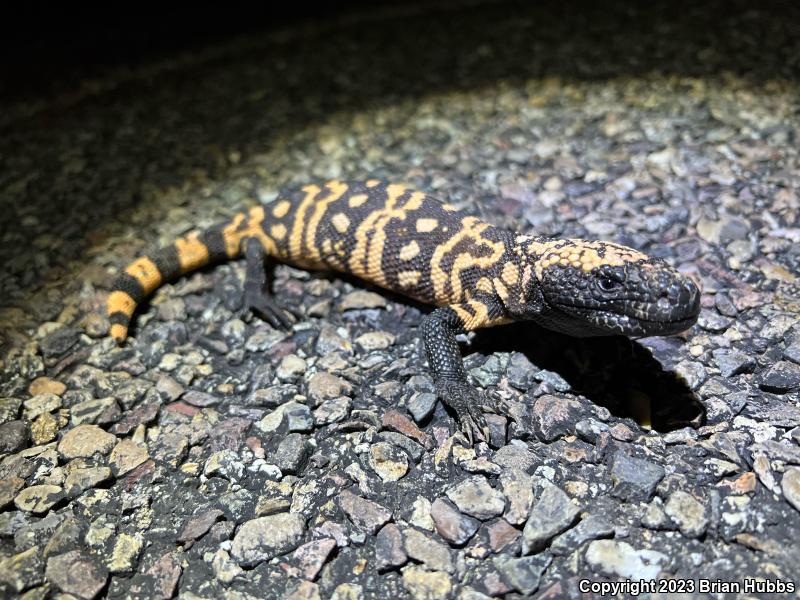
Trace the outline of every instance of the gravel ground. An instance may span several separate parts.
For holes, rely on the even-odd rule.
[[[6,101],[0,107],[0,200],[3,212],[0,330],[0,595],[159,598],[394,598],[579,597],[580,581],[671,580],[666,591],[688,589],[686,579],[796,581],[800,563],[800,259],[798,130],[800,126],[800,9],[740,3],[662,3],[637,14],[623,2],[580,11],[559,5],[464,4],[439,12],[408,7],[238,40],[82,81],[45,97]],[[423,308],[345,280],[279,266],[278,292],[308,317],[286,334],[241,314],[243,263],[223,264],[163,287],[139,314],[130,343],[118,349],[105,337],[104,296],[118,268],[140,252],[260,200],[271,200],[280,186],[333,177],[379,177],[413,183],[501,226],[551,235],[610,239],[665,258],[702,283],[704,311],[693,330],[674,338],[573,340],[521,324],[482,332],[466,340],[467,365],[477,385],[510,405],[511,413],[491,417],[491,441],[465,448],[453,434],[453,418],[435,401],[416,335]]]

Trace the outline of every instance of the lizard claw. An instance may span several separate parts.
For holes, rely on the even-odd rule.
[[[265,295],[255,298],[248,298],[246,294],[244,304],[244,310],[262,319],[275,329],[284,330],[289,330],[297,319],[295,314],[284,308],[273,299]]]
[[[487,403],[484,396],[465,382],[449,380],[437,382],[437,388],[438,394],[442,401],[456,412],[460,430],[467,440],[469,445],[473,445],[474,441],[489,441],[489,429],[484,416],[483,411],[487,409]]]

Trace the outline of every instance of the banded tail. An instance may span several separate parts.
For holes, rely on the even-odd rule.
[[[230,221],[213,226],[203,231],[178,238],[171,244],[149,255],[141,256],[129,264],[117,277],[107,301],[107,313],[110,323],[110,334],[119,344],[126,339],[130,322],[137,306],[164,283],[215,262],[238,257],[241,252],[241,240],[249,236],[264,237],[260,234],[264,213],[263,207],[256,207],[247,212],[236,213]],[[265,248],[268,252],[274,248]]]

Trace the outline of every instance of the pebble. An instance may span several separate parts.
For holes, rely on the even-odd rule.
[[[384,442],[379,442],[371,446],[369,452],[368,460],[370,467],[385,482],[392,482],[397,481],[403,477],[408,471],[408,460],[405,453],[391,444]]]
[[[613,457],[613,465],[611,469],[611,478],[614,485],[612,495],[627,501],[649,501],[652,497],[657,485],[664,476],[665,470],[661,466],[646,460],[632,457],[621,451],[617,451]]]
[[[415,440],[421,444],[426,448],[432,447],[432,440],[426,433],[421,430],[409,419],[397,410],[392,409],[385,412],[382,421],[383,427],[397,432]]]
[[[522,547],[522,554],[529,554],[538,552],[544,548],[551,539],[574,524],[578,517],[580,510],[578,506],[570,500],[569,496],[558,487],[548,482],[542,482],[542,492],[533,506],[528,519],[523,530]]]
[[[623,541],[611,540],[595,540],[590,543],[585,555],[586,561],[595,572],[608,576],[636,580],[655,580],[667,565],[670,557],[660,552],[646,549],[636,550],[629,544]]]
[[[314,374],[309,381],[308,388],[309,396],[318,403],[327,400],[349,395],[352,391],[352,387],[347,381],[328,372],[321,371]]]
[[[62,407],[63,401],[61,397],[51,393],[44,393],[32,397],[23,402],[24,414],[25,418],[30,421],[42,414],[52,412]]]
[[[392,518],[392,512],[388,509],[372,501],[359,497],[349,490],[343,490],[338,497],[338,502],[340,507],[352,522],[360,529],[370,534],[374,534],[385,524]]]
[[[270,459],[282,472],[295,475],[301,474],[304,469],[311,451],[311,447],[308,442],[305,436],[298,433],[291,433],[282,439],[275,453]]]
[[[409,560],[403,545],[403,537],[397,525],[393,523],[388,523],[379,530],[376,537],[375,546],[375,556],[376,566],[379,573],[384,572],[402,567]]]
[[[67,390],[66,385],[62,382],[46,377],[37,377],[28,387],[28,393],[33,396],[46,393],[53,394],[60,396]]]
[[[291,381],[303,376],[308,368],[307,362],[302,358],[294,354],[288,354],[282,358],[276,370],[276,375],[280,380],[287,381]]]
[[[119,412],[119,408],[116,403],[116,401],[112,396],[107,398],[93,399],[86,400],[73,405],[70,411],[70,422],[73,427],[88,423],[97,423],[103,415],[110,414]]]
[[[800,389],[800,364],[787,361],[778,361],[773,365],[761,376],[759,386],[766,390],[778,393],[784,393]]]
[[[501,473],[499,480],[508,504],[503,516],[509,523],[517,525],[524,523],[527,519],[534,499],[533,482],[532,477],[523,471],[516,469],[507,469]]]
[[[18,477],[7,477],[0,480],[0,511],[13,502],[14,499],[17,494],[23,487],[25,483],[25,479]]]
[[[28,429],[24,421],[18,420],[13,420],[0,424],[0,454],[12,454],[20,451],[26,448],[30,437]]]
[[[47,562],[46,571],[46,579],[66,594],[71,594],[80,598],[89,600],[97,596],[105,586],[109,574],[106,568],[95,559],[81,550],[73,550],[66,553],[50,557]]]
[[[387,304],[386,298],[382,295],[376,293],[363,290],[356,290],[345,295],[341,300],[340,307],[341,311],[362,309],[381,308],[386,308]]]
[[[244,474],[245,466],[237,453],[229,449],[224,449],[211,454],[204,464],[203,473],[206,477],[219,476],[234,482],[240,480]]]
[[[314,422],[316,426],[322,426],[331,424],[345,420],[349,415],[352,408],[352,401],[346,396],[323,401],[313,412]]]
[[[177,541],[182,542],[193,541],[200,538],[208,532],[216,521],[225,513],[218,509],[206,509],[195,515],[186,522],[178,536]]]
[[[581,520],[576,526],[555,538],[550,546],[550,551],[554,554],[558,555],[567,554],[582,546],[585,542],[601,538],[613,537],[615,531],[613,523],[608,519],[602,515],[589,515]]]
[[[97,467],[77,468],[70,470],[64,482],[64,489],[67,495],[71,497],[75,497],[80,495],[86,490],[94,487],[111,479],[112,473],[108,467],[102,466]]]
[[[574,424],[582,418],[583,406],[577,401],[549,395],[545,395],[536,399],[533,408],[533,414],[537,427],[537,431],[543,441],[552,441],[573,432]]]
[[[490,546],[494,552],[498,553],[507,546],[513,543],[521,536],[521,532],[510,524],[504,519],[500,519],[487,527],[487,531],[489,538]]]
[[[421,532],[412,528],[403,531],[404,547],[407,555],[414,560],[421,563],[430,570],[437,571],[453,572],[454,566],[449,548],[433,539]]]
[[[472,476],[458,483],[447,491],[447,496],[458,508],[461,512],[481,520],[486,520],[502,514],[505,508],[505,498],[501,492],[491,487],[484,477]]]
[[[435,394],[427,392],[418,392],[413,394],[406,404],[406,407],[411,414],[415,422],[419,424],[424,422],[432,415],[436,405],[437,399]]]
[[[44,484],[29,486],[18,493],[14,500],[14,504],[18,509],[36,514],[44,513],[64,498],[64,492],[62,487],[57,485]]]
[[[75,427],[67,432],[58,444],[58,450],[62,457],[67,460],[78,458],[89,458],[96,454],[107,455],[117,445],[117,439],[114,435],[102,430],[99,426],[86,424]]]
[[[115,573],[126,573],[132,571],[136,566],[139,555],[142,549],[143,543],[142,537],[139,534],[133,535],[123,532],[116,536],[111,554],[107,562],[108,572]]]
[[[388,348],[394,344],[396,339],[394,335],[390,333],[381,331],[374,331],[363,334],[355,339],[355,343],[362,351],[367,352],[378,350],[383,350]]]
[[[743,352],[733,349],[721,348],[713,350],[712,354],[719,369],[720,373],[723,377],[731,377],[738,374],[752,372],[756,366],[756,362],[753,357]]]
[[[0,581],[18,593],[44,582],[44,564],[42,560],[42,552],[40,546],[34,546],[21,552],[0,559]]]
[[[231,557],[242,567],[252,567],[259,563],[294,550],[299,545],[306,528],[305,520],[302,515],[295,513],[282,513],[257,518],[247,521],[241,525],[234,538],[231,548]]]
[[[478,520],[463,514],[454,506],[448,501],[442,498],[438,498],[431,504],[429,512],[434,524],[435,528],[439,535],[451,544],[455,546],[462,546],[476,533],[482,523]]]
[[[305,578],[312,581],[316,578],[320,571],[323,567],[337,544],[335,540],[331,538],[324,538],[309,542],[297,548],[293,555],[293,561],[297,564]]]
[[[70,327],[61,327],[50,333],[43,338],[39,344],[42,355],[46,358],[58,357],[64,354],[74,346],[78,341],[80,334],[78,329]]]
[[[138,444],[130,439],[123,439],[115,445],[109,457],[109,464],[114,474],[118,477],[131,471],[149,459],[148,451],[146,447]]]
[[[524,595],[533,594],[539,587],[542,574],[552,561],[552,556],[544,555],[513,558],[506,556],[493,557],[493,564],[510,587]]]
[[[796,509],[800,512],[800,468],[796,467],[790,467],[784,473],[781,482],[781,489],[788,502]]]
[[[435,600],[441,598],[449,598],[454,585],[447,573],[432,571],[428,571],[422,567],[409,565],[402,568],[402,584],[413,600]]]

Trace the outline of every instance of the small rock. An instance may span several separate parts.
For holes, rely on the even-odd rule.
[[[361,585],[353,583],[342,583],[337,585],[329,599],[332,600],[363,600],[363,588]]]
[[[29,440],[29,434],[28,429],[24,421],[18,420],[13,420],[0,424],[0,454],[12,454],[20,451],[26,448]]]
[[[800,512],[800,468],[796,467],[792,467],[785,470],[781,483],[781,489],[788,502],[796,509]]]
[[[29,385],[28,390],[29,394],[33,396],[46,393],[53,394],[60,396],[67,390],[66,385],[62,382],[46,377],[38,377]]]
[[[542,550],[552,538],[568,528],[577,520],[580,511],[577,505],[572,502],[567,494],[553,484],[546,482],[543,486],[542,492],[532,509],[523,531],[523,554],[530,554]]]
[[[216,521],[225,513],[218,509],[207,509],[193,516],[184,526],[177,539],[178,542],[184,542],[197,540],[208,532]]]
[[[669,560],[668,556],[660,552],[652,550],[636,550],[627,542],[612,540],[595,540],[590,543],[585,556],[588,564],[597,572],[609,576],[615,576],[635,580],[656,580],[663,567],[667,565]]]
[[[202,408],[217,405],[221,399],[215,395],[196,390],[187,390],[181,397],[182,401],[193,406]]]
[[[114,474],[118,477],[127,473],[139,466],[149,459],[147,448],[136,443],[130,439],[124,439],[117,443],[114,447],[109,457],[109,464]]]
[[[346,330],[337,328],[330,324],[324,324],[321,329],[316,341],[314,349],[317,355],[324,358],[318,363],[319,367],[327,357],[337,354],[352,354],[352,346],[349,340],[345,337],[347,334]]]
[[[355,339],[355,343],[360,347],[362,351],[367,352],[375,350],[381,350],[391,347],[395,342],[395,336],[390,333],[381,331],[372,331],[364,334]]]
[[[290,433],[281,441],[274,455],[271,460],[282,472],[295,475],[302,473],[311,452],[311,448],[305,436],[298,433]]]
[[[415,440],[421,444],[426,448],[432,447],[432,440],[426,433],[421,430],[409,419],[397,410],[387,410],[384,414],[382,421],[383,427],[400,433]]]
[[[714,350],[712,354],[719,369],[720,373],[723,377],[731,377],[738,374],[752,372],[756,366],[756,362],[753,357],[745,353],[735,349],[720,348]]]
[[[280,363],[276,371],[276,376],[283,381],[290,381],[302,377],[308,368],[307,362],[300,357],[294,354],[288,354],[282,358]]]
[[[300,569],[303,575],[307,580],[314,581],[333,550],[337,545],[335,540],[331,538],[324,538],[309,542],[296,549],[293,555],[293,559]]]
[[[85,599],[94,598],[104,587],[108,578],[108,572],[106,568],[92,557],[79,550],[73,550],[64,554],[51,557],[47,560],[46,574],[47,580],[63,592]]]
[[[578,548],[587,541],[613,536],[615,530],[613,524],[607,519],[601,515],[590,515],[580,521],[577,526],[555,538],[551,544],[550,549],[553,554],[567,554]]]
[[[349,490],[344,490],[339,494],[338,501],[341,508],[354,524],[359,528],[370,534],[376,533],[378,529],[390,520],[392,515],[391,511],[380,505],[372,501],[359,497]]]
[[[38,347],[45,358],[57,357],[65,353],[77,343],[81,333],[78,329],[70,327],[62,327],[43,337]]]
[[[67,476],[64,483],[64,487],[66,494],[70,497],[74,497],[78,496],[86,490],[95,487],[99,484],[109,480],[112,476],[111,470],[107,467],[98,467],[76,468],[70,471]]]
[[[430,516],[433,520],[436,529],[440,536],[455,546],[462,546],[473,536],[480,526],[481,522],[461,513],[451,504],[442,498],[438,498],[432,504],[430,510]]]
[[[665,512],[678,526],[681,532],[688,537],[699,537],[704,533],[708,524],[708,519],[705,514],[705,507],[691,495],[681,490],[677,490],[671,494],[665,506]]]
[[[67,432],[58,444],[58,450],[64,459],[69,460],[76,458],[88,458],[96,454],[105,455],[112,451],[117,442],[116,437],[95,425],[80,425]]]
[[[501,492],[491,487],[484,477],[474,476],[463,480],[447,491],[447,496],[458,508],[461,512],[479,519],[485,520],[502,514],[505,508],[505,498]]]
[[[19,592],[40,584],[44,582],[42,554],[40,546],[33,546],[25,551],[0,559],[0,582]]]
[[[384,482],[392,482],[397,481],[403,477],[408,471],[408,461],[405,453],[391,444],[383,442],[379,442],[371,445],[368,459],[370,467],[379,475]]]
[[[513,558],[505,556],[494,557],[493,564],[503,578],[512,588],[525,595],[530,595],[538,589],[541,576],[552,560],[551,556],[543,555],[518,558]]]
[[[342,421],[348,417],[352,408],[352,401],[346,395],[338,398],[333,399],[322,402],[318,408],[313,411],[314,423],[318,426],[326,425]]]
[[[800,388],[800,364],[786,361],[778,361],[763,374],[759,382],[760,387],[768,391],[779,393],[784,393],[795,390]]]
[[[431,572],[426,570],[422,567],[410,565],[402,568],[402,581],[405,588],[414,600],[436,600],[444,598],[449,598],[453,587],[453,583],[447,573],[439,572]]]
[[[34,445],[42,445],[48,443],[56,438],[56,434],[60,428],[60,424],[66,424],[66,419],[58,419],[51,413],[41,413],[31,425],[31,437]]]
[[[525,355],[519,352],[515,352],[511,354],[508,363],[506,373],[509,384],[522,391],[526,391],[535,384],[535,374],[540,371],[530,361]]]
[[[311,378],[308,385],[308,391],[309,395],[314,401],[319,402],[348,395],[352,392],[352,386],[345,380],[327,372],[322,371],[314,374]]]
[[[0,511],[1,511],[12,502],[17,493],[24,487],[25,480],[19,477],[12,477],[14,476],[0,479]]]
[[[246,522],[240,527],[233,540],[231,551],[231,556],[243,567],[253,566],[261,562],[289,552],[297,547],[305,531],[305,520],[302,515],[295,513],[282,513],[257,518]]]
[[[376,537],[375,554],[376,565],[378,572],[383,572],[401,567],[409,560],[404,549],[402,536],[398,527],[392,523],[388,523],[380,529]]]
[[[132,571],[136,567],[139,554],[143,545],[143,540],[140,535],[131,535],[123,532],[117,535],[114,544],[113,549],[107,563],[107,567],[111,573],[124,573]]]
[[[411,514],[409,518],[409,522],[416,527],[429,531],[433,531],[435,527],[434,521],[431,515],[432,510],[432,506],[429,500],[422,496],[417,496],[411,507]]]
[[[643,526],[654,530],[664,530],[674,528],[664,511],[662,500],[658,497],[654,497],[646,509],[641,521]]]
[[[500,475],[499,479],[505,496],[508,502],[508,506],[503,516],[510,523],[517,525],[524,523],[527,519],[534,499],[533,486],[533,481],[532,477],[523,471],[516,469],[507,469]]]
[[[16,507],[20,510],[37,514],[46,512],[53,506],[64,498],[64,493],[62,487],[55,485],[46,485],[35,485],[24,489],[18,494],[14,500]]]
[[[347,294],[342,300],[340,304],[340,311],[359,309],[384,308],[387,306],[386,299],[382,296],[373,292],[361,290],[357,290]]]
[[[626,501],[650,501],[657,485],[664,476],[665,472],[664,468],[646,460],[629,456],[621,450],[615,453],[613,457],[613,465],[611,471],[611,477],[614,484],[611,494]]]
[[[406,407],[411,414],[415,422],[419,424],[423,422],[431,416],[435,408],[437,398],[435,394],[427,392],[415,392],[412,396],[406,403]]]
[[[800,364],[800,338],[786,347],[783,353],[783,357],[795,363]]]
[[[23,402],[24,412],[24,417],[30,421],[42,414],[55,411],[62,407],[63,403],[62,398],[54,394],[45,393],[33,397]]]
[[[492,460],[495,464],[508,469],[513,468],[524,472],[528,472],[540,462],[536,455],[530,451],[527,447],[514,444],[509,444],[497,450]]]
[[[504,548],[517,540],[520,536],[521,532],[510,524],[506,520],[501,518],[496,522],[488,526],[487,530],[489,537],[490,546],[494,552],[499,552]]]
[[[240,480],[243,476],[245,467],[238,453],[228,449],[223,449],[212,454],[206,461],[204,466],[203,473],[206,477],[219,476],[234,482]]]
[[[70,422],[73,426],[77,426],[87,423],[96,423],[100,421],[100,418],[115,412],[119,414],[119,409],[113,397],[96,399],[89,399],[78,403],[71,407],[70,414]]]
[[[424,564],[428,569],[436,571],[444,571],[449,573],[453,573],[453,564],[449,549],[444,545],[430,538],[421,532],[412,528],[408,528],[403,534],[405,550],[408,556],[415,560]]]
[[[573,432],[574,424],[582,418],[583,407],[579,401],[548,395],[544,395],[536,399],[533,408],[533,415],[539,432],[543,441],[552,441]]]

